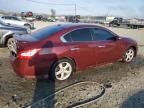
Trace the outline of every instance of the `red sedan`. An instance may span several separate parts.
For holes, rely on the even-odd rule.
[[[121,37],[107,29],[106,28],[94,25],[78,24],[58,24],[60,25],[56,25],[44,28],[33,33],[29,36],[30,35],[17,36],[15,37],[16,41],[13,46],[11,50],[11,63],[15,72],[22,77],[27,78],[45,78],[49,77],[53,79],[61,80],[65,80],[69,78],[72,74],[72,73],[83,69],[86,68],[94,66],[103,65],[107,63],[111,63],[116,61],[131,62],[134,57],[136,56],[137,52],[137,44],[134,40],[127,38]]]

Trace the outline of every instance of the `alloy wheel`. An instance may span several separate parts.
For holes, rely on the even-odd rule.
[[[72,71],[72,67],[70,63],[68,62],[62,62],[58,64],[55,70],[55,75],[56,79],[60,80],[64,80],[68,79],[71,75]]]
[[[135,52],[134,49],[130,48],[131,49],[128,49],[124,56],[125,63],[126,62],[131,62],[134,57]]]
[[[7,46],[10,50],[16,53],[16,46],[15,39],[14,38],[10,38],[9,40],[8,38]]]

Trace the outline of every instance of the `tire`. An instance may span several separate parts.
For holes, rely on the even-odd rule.
[[[9,49],[11,46],[15,41],[15,39],[11,37],[11,38],[8,39],[6,43],[6,45]]]
[[[63,81],[69,79],[72,75],[74,71],[75,67],[73,62],[71,60],[67,59],[63,59],[56,61],[53,65],[50,72],[50,79],[53,80]]]
[[[130,47],[124,54],[123,56],[123,60],[122,61],[126,63],[128,63],[132,61],[135,55],[136,51],[135,52],[134,48]]]

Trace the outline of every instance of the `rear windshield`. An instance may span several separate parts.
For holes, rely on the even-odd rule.
[[[33,33],[32,32],[32,37],[37,38],[35,39],[41,40],[46,38],[49,37],[49,36],[54,34],[59,31],[63,29],[63,28],[57,25],[58,26],[52,26],[41,29]]]

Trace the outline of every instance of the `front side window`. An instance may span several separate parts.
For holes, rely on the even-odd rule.
[[[20,21],[20,19],[16,17],[12,17],[13,20]]]
[[[8,16],[3,17],[8,20],[10,20],[12,19]]]
[[[95,28],[92,30],[93,36],[93,40],[95,41],[106,40],[110,40],[114,37],[113,34],[103,29]]]
[[[17,18],[13,17],[12,16],[12,20],[17,20]]]
[[[92,38],[90,30],[91,29],[85,28],[84,29],[80,29],[73,31],[70,33],[72,41],[92,41]]]
[[[5,16],[0,17],[3,19],[6,19]]]

